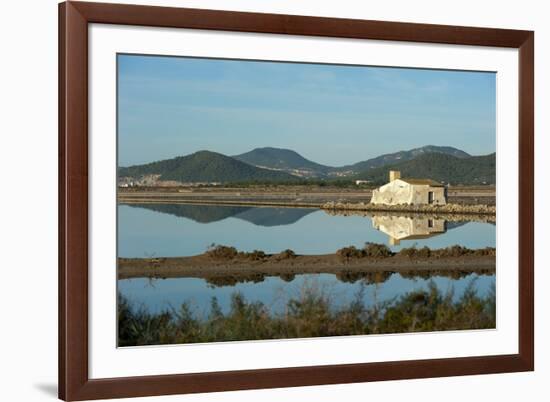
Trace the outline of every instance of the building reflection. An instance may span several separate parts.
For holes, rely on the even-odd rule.
[[[372,220],[374,228],[389,235],[389,245],[399,245],[401,240],[405,240],[426,239],[446,232],[447,227],[446,220],[432,217],[416,217],[394,216],[374,216]]]

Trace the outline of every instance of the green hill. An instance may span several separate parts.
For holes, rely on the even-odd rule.
[[[470,156],[464,152],[452,147],[442,147],[426,146],[420,148],[385,155],[342,168],[333,168],[315,163],[290,150],[274,148],[258,148],[246,153],[232,157],[209,151],[200,151],[190,155],[155,162],[147,164],[119,168],[119,178],[128,178],[139,183],[150,180],[150,175],[159,175],[158,180],[191,183],[204,182],[208,183],[217,182],[225,184],[238,183],[303,183],[306,178],[308,182],[342,180],[342,174],[335,174],[336,170],[344,169],[345,179],[349,181],[357,179],[369,180],[376,184],[387,183],[389,170],[400,170],[403,177],[420,178],[428,178],[446,183],[470,185],[479,184],[495,184],[495,153],[484,156]]]
[[[388,174],[389,170],[396,170],[400,171],[402,177],[413,178],[429,178],[444,183],[449,183],[453,185],[458,185],[495,184],[496,180],[496,153],[483,156],[462,157],[460,158],[450,155],[439,153],[430,153],[419,156],[414,159],[381,167],[366,170],[356,176],[356,179],[369,180],[376,184],[386,183],[388,180]]]
[[[404,162],[415,159],[421,156],[429,154],[443,154],[453,156],[457,158],[467,158],[471,156],[467,153],[454,147],[446,146],[440,146],[428,145],[425,146],[409,150],[400,151],[393,153],[386,154],[350,165],[344,166],[337,169],[341,171],[351,171],[359,173],[370,169]]]
[[[293,150],[269,147],[257,148],[242,154],[232,157],[246,163],[259,167],[265,167],[285,171],[297,175],[308,177],[319,177],[324,175],[333,168],[313,162],[305,158],[301,155]]]
[[[158,174],[161,180],[171,180],[181,182],[219,182],[223,183],[242,182],[296,181],[296,177],[284,172],[259,168],[221,154],[209,151],[200,151],[190,155],[155,162],[143,165],[119,168],[119,177],[131,177],[137,179],[146,175]]]

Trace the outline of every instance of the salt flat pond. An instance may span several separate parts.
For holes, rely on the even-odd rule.
[[[367,242],[386,244],[394,251],[415,245],[419,247],[442,248],[457,244],[470,248],[495,247],[495,224],[475,222],[443,222],[437,219],[431,219],[432,233],[407,233],[406,223],[409,218],[399,217],[378,217],[376,222],[371,217],[331,215],[319,209],[221,206],[174,204],[147,204],[143,205],[118,205],[118,257],[172,257],[202,254],[212,243],[236,247],[240,251],[262,250],[267,253],[276,253],[286,249],[292,249],[298,254],[322,254],[333,253],[340,248],[352,245],[360,248]],[[411,234],[413,238],[401,240],[399,245],[390,245],[388,230],[404,236]],[[420,225],[428,228],[430,218],[426,217]],[[375,228],[373,223],[379,223],[386,232]],[[410,218],[413,225],[419,220]]]
[[[393,216],[372,217],[358,216],[335,216],[316,209],[164,204],[118,205],[118,257],[165,257],[188,256],[204,253],[211,243],[233,246],[242,251],[262,250],[268,253],[277,253],[285,249],[292,249],[298,254],[327,254],[349,245],[361,247],[367,242],[386,244],[394,251],[411,246],[441,248],[458,244],[470,248],[495,247],[495,224],[476,222],[448,222],[434,217],[412,218]],[[496,275],[480,275],[473,273],[459,277],[401,275],[397,273],[388,273],[376,278],[343,281],[333,274],[303,274],[290,278],[268,277],[258,283],[250,282],[225,285],[213,284],[198,278],[181,278],[159,279],[139,278],[118,280],[118,290],[133,306],[146,308],[150,312],[155,313],[187,303],[198,314],[206,314],[210,308],[212,299],[216,298],[223,312],[229,309],[232,294],[239,292],[248,302],[261,302],[274,313],[282,313],[289,299],[298,298],[305,289],[315,289],[329,296],[334,308],[348,304],[359,296],[367,306],[396,299],[409,292],[427,288],[431,281],[444,293],[454,289],[454,299],[459,298],[467,286],[472,286],[482,298],[492,294]]]

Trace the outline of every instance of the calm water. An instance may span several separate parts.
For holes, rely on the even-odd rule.
[[[242,251],[262,250],[272,254],[289,248],[300,254],[321,254],[332,253],[345,246],[354,245],[361,248],[365,242],[383,243],[396,251],[404,247],[421,246],[440,248],[457,244],[471,248],[495,247],[495,226],[487,223],[469,222],[446,222],[436,219],[414,220],[402,217],[389,217],[333,216],[317,209],[262,208],[178,205],[171,204],[134,206],[122,205],[118,206],[118,251],[120,257],[185,256],[202,254],[211,243],[233,246]],[[296,297],[300,291],[309,286],[321,289],[331,296],[335,306],[348,304],[361,290],[363,300],[367,305],[392,299],[413,290],[425,289],[431,279],[443,291],[454,289],[457,298],[471,282],[480,295],[487,295],[495,285],[495,275],[483,276],[472,274],[460,279],[435,276],[429,279],[405,278],[398,274],[392,274],[383,282],[375,284],[359,281],[354,283],[342,282],[333,274],[298,275],[289,283],[277,277],[269,277],[258,283],[239,283],[233,286],[215,286],[197,278],[151,279],[128,279],[119,281],[119,292],[135,305],[147,307],[153,313],[188,302],[199,313],[208,311],[213,296],[217,298],[223,310],[227,311],[231,294],[238,291],[249,301],[259,301],[270,307],[273,312],[281,311],[289,298]]]
[[[228,311],[232,292],[239,292],[249,301],[259,301],[270,307],[272,312],[282,312],[290,298],[297,298],[302,290],[309,287],[320,289],[331,298],[334,307],[344,306],[352,302],[363,286],[363,300],[366,306],[370,306],[378,302],[389,301],[396,297],[413,290],[426,289],[429,283],[427,279],[405,279],[399,273],[393,273],[385,282],[377,284],[365,284],[361,281],[350,283],[340,282],[333,274],[315,274],[297,275],[293,281],[286,282],[277,277],[269,277],[259,283],[240,283],[234,286],[216,287],[208,284],[205,280],[196,278],[155,279],[151,280],[144,278],[119,280],[119,290],[134,306],[143,306],[152,312],[159,312],[168,308],[177,308],[184,302],[188,302],[196,313],[204,314],[208,313],[212,298],[216,297],[224,312]],[[461,296],[465,288],[472,282],[480,296],[487,296],[495,284],[494,276],[471,274],[466,277],[458,280],[438,276],[430,277],[441,291],[454,290],[455,301]]]
[[[118,249],[119,257],[136,257],[159,256],[167,257],[203,254],[211,243],[237,247],[241,251],[263,250],[267,253],[276,253],[286,249],[292,249],[298,254],[322,254],[333,253],[340,248],[351,245],[361,247],[367,242],[388,244],[389,235],[382,231],[375,229],[371,218],[359,216],[332,216],[321,210],[288,208],[261,208],[179,205],[172,204],[135,206],[122,205],[118,207],[119,238]],[[390,246],[394,250],[415,245],[433,248],[440,248],[458,244],[470,248],[495,247],[495,226],[487,223],[469,222],[447,222],[446,233],[434,233],[433,237],[402,240],[399,246]]]

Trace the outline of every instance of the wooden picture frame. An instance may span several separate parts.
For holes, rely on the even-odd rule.
[[[66,400],[97,399],[298,386],[494,373],[529,371],[534,369],[534,84],[534,32],[526,31],[343,19],[145,6],[75,2],[66,2],[59,5],[59,398]],[[284,368],[205,373],[98,379],[90,379],[88,372],[88,172],[88,26],[92,23],[215,30],[413,42],[519,48],[519,194],[519,279],[519,354],[507,355]]]

